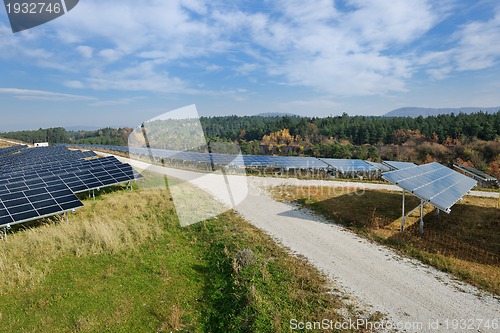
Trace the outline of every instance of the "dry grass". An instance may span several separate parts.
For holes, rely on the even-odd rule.
[[[69,255],[79,257],[107,253],[114,253],[124,250],[133,250],[149,239],[156,239],[163,231],[158,219],[164,211],[171,211],[171,207],[155,191],[127,192],[127,201],[123,203],[123,196],[108,195],[105,200],[89,201],[74,215],[70,215],[70,223],[55,218],[35,227],[9,235],[8,241],[0,243],[0,289],[2,293],[11,288],[19,285],[26,286],[34,285],[40,282],[49,271],[52,263],[62,257]]]
[[[7,148],[13,146],[13,144],[6,141],[3,141],[0,137],[0,149],[3,148]]]
[[[344,316],[357,317],[366,315],[357,313],[350,304],[345,304],[343,295],[334,291],[328,280],[304,260],[290,255],[270,238],[232,212],[228,212],[201,223],[181,228],[175,214],[173,203],[165,190],[142,189],[137,191],[119,191],[99,196],[96,201],[87,200],[84,207],[70,217],[70,223],[59,221],[40,223],[35,227],[9,235],[8,242],[0,242],[0,325],[4,331],[42,331],[47,332],[66,331],[85,332],[108,331],[133,331],[246,332],[250,331],[267,332],[288,331],[290,319],[317,320],[324,318],[340,321]]]
[[[423,238],[418,235],[418,211],[406,220],[407,231],[403,235],[400,231],[401,217],[401,192],[357,190],[350,188],[310,187],[300,187],[284,186],[271,189],[275,198],[284,201],[294,201],[307,206],[336,222],[347,226],[361,235],[391,246],[438,268],[451,273],[464,280],[500,296],[500,268],[497,261],[500,256],[500,211],[497,207],[499,199],[466,196],[463,201],[455,205],[450,214],[442,213],[436,217],[433,207],[427,206],[424,210],[425,232]],[[419,204],[419,199],[407,195],[405,209],[407,213]]]

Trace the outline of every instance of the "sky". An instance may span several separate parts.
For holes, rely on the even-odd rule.
[[[172,0],[81,0],[75,8],[59,18],[29,30],[12,34],[5,7],[0,7],[0,131],[60,126],[78,128],[114,126],[134,126],[171,110],[195,103],[200,116],[247,115],[271,112],[281,112],[322,117],[347,113],[351,115],[382,115],[399,107],[500,107],[500,4],[495,0],[345,0],[339,1],[317,0],[224,1]]]

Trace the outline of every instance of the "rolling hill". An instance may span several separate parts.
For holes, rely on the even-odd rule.
[[[434,116],[442,114],[447,114],[456,113],[454,114],[464,113],[468,114],[477,112],[482,111],[486,113],[494,113],[500,110],[500,106],[496,107],[471,107],[449,108],[435,108],[413,107],[405,107],[396,109],[389,112],[383,116],[390,117],[410,117],[415,118],[419,116]]]

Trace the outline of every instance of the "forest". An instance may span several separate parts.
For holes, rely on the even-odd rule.
[[[404,117],[350,116],[346,114],[322,118],[291,116],[240,116],[202,117],[200,121],[209,142],[231,142],[239,145],[244,154],[303,155],[321,157],[369,159],[375,161],[383,159],[390,160],[412,161],[418,163],[437,161],[447,165],[458,163],[470,165],[500,177],[500,112],[494,113],[453,114],[414,118]],[[105,128],[93,131],[67,131],[62,127],[27,131],[0,133],[2,137],[20,140],[31,143],[47,141],[52,144],[63,143],[71,143],[117,145],[127,145],[132,128]]]

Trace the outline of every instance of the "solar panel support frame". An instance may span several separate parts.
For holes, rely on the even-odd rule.
[[[406,191],[404,190],[403,189],[402,200],[402,214],[401,227],[401,231],[404,232],[405,230],[405,221],[407,217],[408,217],[412,214],[417,210],[419,209],[420,211],[420,220],[419,224],[420,234],[423,235],[424,229],[423,213],[423,209],[427,203],[427,202],[421,199],[420,200],[420,204],[416,207],[406,214],[405,213],[405,195]],[[439,211],[439,208],[435,210]]]
[[[2,227],[2,236],[1,238],[5,241],[7,241],[7,235],[8,231],[11,227],[10,224],[8,224]]]

